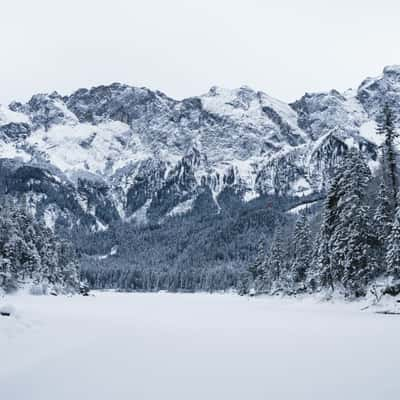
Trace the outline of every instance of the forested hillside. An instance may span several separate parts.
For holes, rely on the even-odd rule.
[[[293,202],[283,201],[273,196],[260,198],[248,203],[243,203],[233,196],[229,205],[220,202],[221,210],[210,209],[209,205],[214,203],[197,204],[190,213],[169,218],[161,224],[153,224],[146,226],[137,226],[129,223],[119,225],[107,231],[83,237],[77,243],[80,253],[85,254],[82,260],[82,273],[93,287],[111,287],[129,290],[220,290],[235,287],[241,274],[245,272],[248,264],[252,261],[260,235],[267,239],[271,237],[276,226],[292,218],[286,211]]]

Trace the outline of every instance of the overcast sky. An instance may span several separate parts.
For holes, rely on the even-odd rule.
[[[239,0],[107,0],[11,0],[1,2],[0,46],[0,103],[7,103],[13,99],[25,100],[35,93],[56,90],[65,95],[78,88],[117,81],[161,90],[176,99],[204,93],[213,85],[232,88],[247,85],[288,102],[299,97],[306,91],[322,91],[334,88],[341,90],[357,86],[365,77],[379,75],[384,65],[400,63],[400,0]]]

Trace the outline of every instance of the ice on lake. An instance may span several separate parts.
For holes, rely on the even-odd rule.
[[[145,400],[250,399],[311,399],[372,400],[398,398],[400,387],[398,364],[400,357],[400,317],[380,315],[360,310],[360,304],[338,304],[266,298],[248,298],[231,295],[185,294],[143,294],[98,293],[93,297],[54,297],[18,295],[0,301],[12,304],[15,313],[9,317],[0,317],[0,400],[131,399]]]

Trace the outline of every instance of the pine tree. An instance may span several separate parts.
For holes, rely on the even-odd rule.
[[[322,286],[334,288],[336,284],[343,285],[348,293],[357,295],[361,294],[363,288],[370,278],[374,274],[369,263],[370,249],[370,230],[368,218],[368,210],[366,198],[366,189],[371,176],[370,170],[358,152],[350,150],[336,173],[325,203],[323,223],[321,227],[319,248],[317,252],[320,281]]]
[[[371,172],[359,152],[351,151],[348,158],[346,179],[344,183],[345,184],[346,200],[341,211],[342,227],[346,228],[347,245],[344,249],[345,253],[344,262],[344,274],[342,283],[351,294],[361,295],[366,285],[375,273],[375,263],[369,263],[371,254],[370,249],[370,232],[368,202],[367,203],[366,192],[367,186],[371,178]]]
[[[294,251],[293,260],[290,271],[290,276],[294,289],[298,289],[306,280],[307,272],[311,263],[311,253],[312,249],[311,242],[311,232],[307,216],[305,212],[300,214],[300,215],[296,223],[293,236],[293,243]]]
[[[311,255],[310,266],[307,271],[306,282],[306,287],[309,291],[313,292],[318,290],[321,286],[325,287],[329,287],[333,288],[333,282],[330,278],[331,274],[329,270],[325,272],[325,274],[322,273],[324,267],[329,265],[329,254],[327,246],[328,242],[324,236],[324,230],[322,229],[323,223],[320,228],[320,231],[317,235],[316,239],[311,251]]]
[[[263,280],[266,290],[282,289],[284,285],[283,284],[282,280],[285,276],[286,272],[285,265],[285,255],[284,251],[285,247],[283,243],[282,237],[283,235],[282,230],[278,227],[275,232],[270,248],[268,256],[266,262],[265,267],[265,271]]]
[[[387,274],[395,279],[400,279],[400,216],[398,212],[394,221],[390,235],[388,239],[388,243],[387,247],[386,258]]]
[[[0,254],[0,292],[1,294],[1,289],[3,289],[7,292],[15,291],[18,287],[18,283],[11,271],[11,266],[10,262],[7,258],[3,258]]]
[[[254,286],[255,292],[263,292],[266,288],[265,284],[266,282],[266,258],[264,248],[264,240],[261,240],[258,245],[257,250],[257,254],[255,262],[249,267],[249,271],[251,274]]]
[[[389,238],[393,224],[394,214],[393,204],[388,194],[385,181],[382,179],[377,197],[378,204],[373,217],[373,230],[370,231],[374,234],[372,246],[375,253],[376,265],[376,274],[383,273],[386,269],[386,258],[388,238]]]
[[[386,186],[383,180],[380,185],[378,196],[378,205],[375,212],[373,219],[374,225],[374,229],[376,233],[376,237],[378,242],[382,247],[390,234],[393,218],[394,211],[387,190]]]
[[[59,240],[57,248],[58,248],[58,257],[61,273],[61,282],[68,287],[76,288],[79,287],[79,266],[76,255],[75,251],[71,243],[65,240]]]
[[[384,169],[384,173],[389,185],[393,203],[397,207],[398,186],[397,177],[397,169],[396,162],[397,154],[395,146],[395,141],[398,136],[395,125],[395,118],[391,109],[386,103],[382,112],[382,113],[378,118],[378,126],[377,133],[385,136],[384,142],[382,145],[382,162]]]
[[[352,216],[351,222],[348,226],[347,233],[348,231],[346,252],[344,262],[344,274],[342,280],[343,285],[350,293],[358,296],[362,295],[366,285],[375,273],[373,269],[375,268],[374,264],[370,263],[369,252],[369,245],[366,239],[368,232],[368,222],[366,208],[360,205],[356,205],[349,210]]]
[[[336,168],[336,170],[324,204],[323,218],[312,261],[313,266],[309,273],[308,279],[310,288],[314,290],[320,286],[334,289],[334,282],[337,277],[334,273],[331,246],[331,239],[334,232],[338,225],[338,205],[343,193],[340,183],[343,172],[343,163]]]
[[[257,247],[257,255],[255,260],[253,264],[250,265],[249,270],[251,274],[253,281],[255,281],[263,275],[263,271],[265,263],[265,258],[264,245],[263,240],[260,240],[260,241]]]

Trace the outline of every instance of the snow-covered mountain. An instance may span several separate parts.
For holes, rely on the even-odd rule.
[[[400,66],[385,67],[381,76],[364,80],[358,89],[340,93],[335,90],[325,93],[307,93],[293,104],[287,104],[248,87],[231,90],[214,87],[204,95],[177,101],[160,92],[116,83],[110,85],[78,90],[68,97],[56,93],[35,95],[25,104],[14,102],[7,107],[0,105],[0,187],[3,192],[23,198],[34,214],[44,219],[49,226],[79,226],[93,230],[104,230],[115,220],[124,219],[143,223],[150,219],[160,221],[169,216],[185,213],[192,208],[199,196],[208,197],[213,211],[220,209],[219,198],[227,189],[244,202],[269,192],[289,196],[308,196],[323,191],[334,166],[348,147],[356,147],[367,155],[372,169],[376,165],[378,145],[382,139],[375,134],[375,120],[385,103],[389,103],[396,112],[400,112]]]

